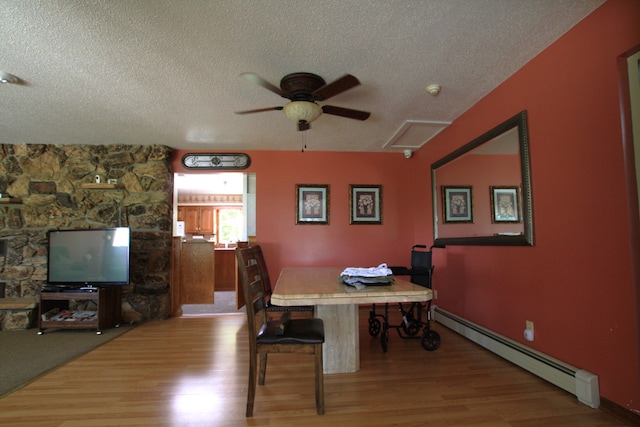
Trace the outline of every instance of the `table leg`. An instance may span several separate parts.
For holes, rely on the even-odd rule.
[[[323,370],[325,374],[342,373],[349,373],[358,371],[360,366],[359,349],[359,337],[358,306],[355,304],[345,304],[341,305],[317,305],[315,308],[316,312],[316,316],[322,319],[324,323],[325,333],[325,342],[323,346]]]

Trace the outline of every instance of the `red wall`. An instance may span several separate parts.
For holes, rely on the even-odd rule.
[[[617,57],[640,43],[640,0],[610,0],[468,111],[408,160],[401,153],[249,152],[252,162],[249,170],[257,175],[257,241],[264,246],[272,276],[276,277],[284,266],[369,266],[381,263],[408,265],[411,246],[416,243],[430,244],[433,240],[431,207],[430,164],[524,109],[528,111],[532,175],[535,247],[489,247],[451,246],[434,252],[435,275],[434,286],[440,295],[435,304],[522,343],[526,319],[535,322],[535,340],[530,346],[599,376],[601,395],[625,408],[640,410],[639,354],[630,247],[617,86]],[[295,184],[330,184],[330,225],[295,225]],[[383,225],[349,225],[349,184],[383,184]],[[176,153],[175,171],[181,170],[178,163],[183,151]]]
[[[251,166],[247,171],[256,173],[257,184],[256,199],[256,230],[257,240],[265,251],[271,274],[276,277],[283,266],[372,266],[385,262],[389,264],[406,265],[410,262],[410,248],[414,245],[411,220],[415,199],[429,198],[431,193],[426,180],[418,184],[413,182],[412,168],[416,167],[415,159],[405,159],[402,153],[353,153],[282,151],[247,152],[251,158]],[[295,225],[295,188],[295,184],[329,184],[329,225]],[[382,225],[349,225],[349,184],[382,184]],[[185,151],[179,151],[174,154],[174,171],[184,170],[178,163]],[[430,221],[430,212],[422,212],[423,221]],[[419,243],[429,244],[430,240]]]
[[[522,343],[525,320],[535,321],[535,339],[531,347],[599,375],[601,396],[629,409],[640,410],[639,359],[637,317],[631,262],[638,262],[638,254],[632,259],[624,171],[618,86],[617,57],[640,43],[640,2],[635,0],[613,0],[606,3],[463,115],[414,156],[426,166],[522,110],[528,111],[532,176],[535,247],[449,247],[434,254],[435,274],[433,287],[439,290],[437,305]],[[416,219],[416,241],[431,237],[430,228]],[[416,206],[417,211],[430,210],[430,202]],[[419,169],[418,174],[424,177],[427,172]]]

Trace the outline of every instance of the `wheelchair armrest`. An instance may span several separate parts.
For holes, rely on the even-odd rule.
[[[394,275],[418,276],[431,275],[431,269],[423,269],[417,268],[410,269],[412,268],[402,267],[393,266],[389,267]]]
[[[411,270],[406,267],[402,266],[391,266],[389,267],[388,267],[392,272],[395,275],[409,275],[411,274]]]

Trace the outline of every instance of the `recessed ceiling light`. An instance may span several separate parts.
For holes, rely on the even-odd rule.
[[[19,82],[19,78],[9,73],[2,71],[0,71],[0,83],[3,84],[16,84]]]

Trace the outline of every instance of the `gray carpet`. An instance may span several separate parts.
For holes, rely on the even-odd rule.
[[[54,329],[48,330],[42,335],[37,334],[38,328],[15,331],[0,331],[0,397],[18,389],[44,374],[64,364],[133,329],[133,326],[123,325],[117,328],[104,329],[101,335],[96,334],[96,330],[68,330]]]
[[[186,304],[182,306],[182,312],[184,316],[195,315],[200,315],[230,313],[245,313],[244,306],[240,310],[236,310],[236,297],[234,291],[218,291],[214,293],[214,304]]]

